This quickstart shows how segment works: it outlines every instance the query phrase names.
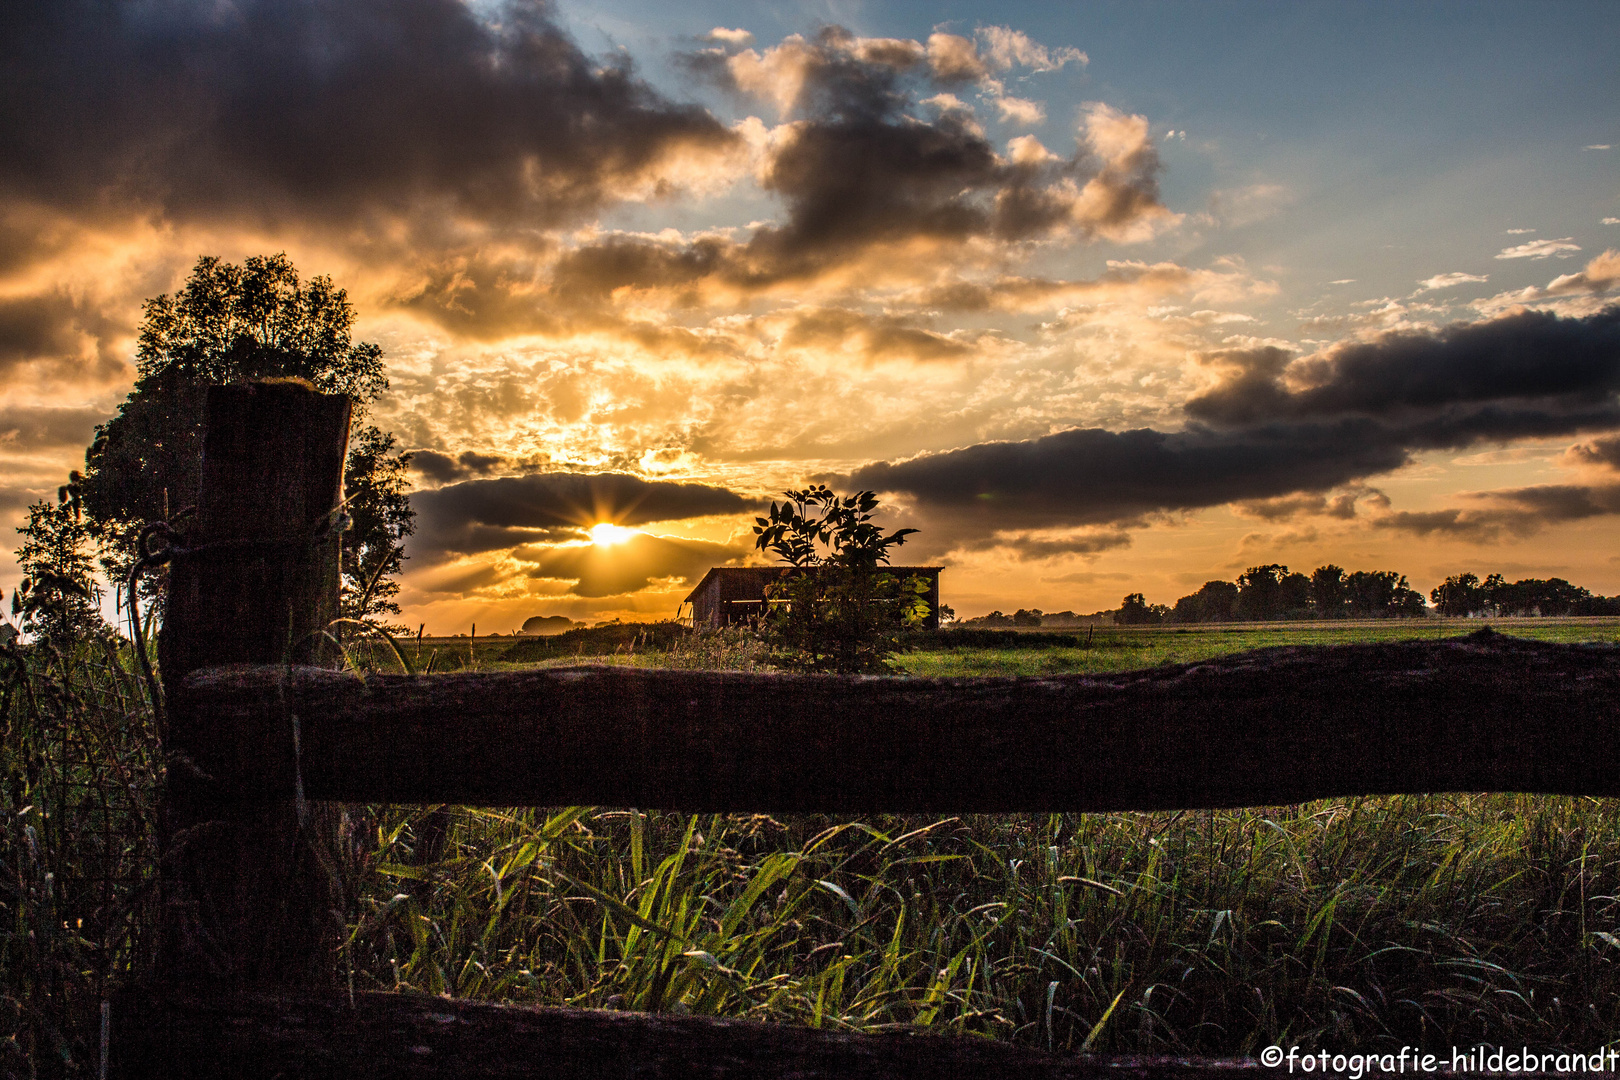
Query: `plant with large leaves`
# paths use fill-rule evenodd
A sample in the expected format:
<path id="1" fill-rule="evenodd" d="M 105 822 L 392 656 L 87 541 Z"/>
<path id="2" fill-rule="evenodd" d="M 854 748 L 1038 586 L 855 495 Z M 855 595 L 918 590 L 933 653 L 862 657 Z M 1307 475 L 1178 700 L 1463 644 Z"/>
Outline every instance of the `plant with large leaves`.
<path id="1" fill-rule="evenodd" d="M 768 518 L 755 518 L 756 548 L 775 554 L 790 566 L 767 590 L 767 611 L 761 622 L 776 663 L 794 670 L 846 673 L 886 672 L 901 629 L 921 624 L 928 616 L 928 583 L 918 575 L 905 578 L 879 569 L 915 528 L 886 533 L 872 521 L 879 500 L 868 490 L 843 498 L 822 484 L 786 493 L 788 502 L 772 504 Z"/>

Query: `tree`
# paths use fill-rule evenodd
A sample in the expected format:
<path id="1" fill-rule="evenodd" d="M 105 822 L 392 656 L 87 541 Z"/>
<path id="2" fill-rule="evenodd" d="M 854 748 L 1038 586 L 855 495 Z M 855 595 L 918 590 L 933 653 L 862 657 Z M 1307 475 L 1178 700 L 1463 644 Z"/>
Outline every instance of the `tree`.
<path id="1" fill-rule="evenodd" d="M 1238 594 L 1235 613 L 1239 619 L 1266 620 L 1277 618 L 1284 611 L 1282 583 L 1289 575 L 1288 567 L 1280 564 L 1269 564 L 1247 569 L 1237 580 Z"/>
<path id="2" fill-rule="evenodd" d="M 1347 599 L 1344 568 L 1329 563 L 1314 570 L 1310 580 L 1313 604 L 1317 618 L 1341 618 L 1346 613 Z"/>
<path id="3" fill-rule="evenodd" d="M 1232 620 L 1239 589 L 1234 583 L 1218 580 L 1207 581 L 1196 593 L 1179 598 L 1170 613 L 1168 621 L 1180 623 L 1224 622 Z"/>
<path id="4" fill-rule="evenodd" d="M 1470 572 L 1446 578 L 1442 584 L 1431 591 L 1430 598 L 1442 614 L 1449 616 L 1467 616 L 1480 607 L 1481 601 L 1478 576 Z"/>
<path id="5" fill-rule="evenodd" d="M 324 276 L 303 282 L 285 255 L 247 258 L 240 267 L 212 257 L 200 258 L 182 289 L 147 301 L 137 343 L 137 382 L 115 417 L 99 427 L 87 454 L 82 486 L 84 506 L 105 552 L 104 563 L 115 576 L 131 564 L 135 537 L 144 523 L 172 519 L 194 498 L 200 478 L 203 414 L 208 386 L 271 378 L 301 378 L 322 392 L 348 396 L 356 408 L 344 491 L 354 529 L 344 538 L 344 615 L 366 617 L 398 611 L 392 599 L 398 587 L 383 579 L 399 571 L 403 538 L 413 531 L 413 514 L 404 496 L 406 455 L 395 453 L 393 437 L 364 422 L 366 406 L 387 388 L 380 347 L 350 338 L 355 312 L 345 293 Z"/>
<path id="6" fill-rule="evenodd" d="M 1409 588 L 1406 576 L 1393 571 L 1357 571 L 1346 577 L 1344 587 L 1351 616 L 1361 618 L 1420 617 L 1428 614 L 1422 595 Z"/>
<path id="7" fill-rule="evenodd" d="M 65 487 L 56 507 L 43 500 L 30 506 L 28 524 L 17 529 L 24 539 L 15 556 L 24 576 L 12 597 L 12 613 L 18 616 L 24 631 L 65 650 L 76 641 L 105 627 L 99 608 L 100 591 L 95 582 L 90 551 L 93 536 L 76 503 L 68 498 Z"/>
<path id="8" fill-rule="evenodd" d="M 1155 625 L 1163 622 L 1170 613 L 1170 609 L 1163 605 L 1147 605 L 1143 593 L 1132 593 L 1126 595 L 1122 600 L 1120 609 L 1115 613 L 1114 620 L 1117 625 Z"/>
<path id="9" fill-rule="evenodd" d="M 915 529 L 903 529 L 887 534 L 871 521 L 879 501 L 872 491 L 841 497 L 821 484 L 807 489 L 786 491 L 787 502 L 772 504 L 768 518 L 755 518 L 756 548 L 773 553 L 790 565 L 767 591 L 768 609 L 762 628 L 778 663 L 793 670 L 843 673 L 876 673 L 888 670 L 888 658 L 898 646 L 898 632 L 926 619 L 928 583 L 919 577 L 904 579 L 878 569 Z"/>
<path id="10" fill-rule="evenodd" d="M 345 506 L 353 524 L 342 545 L 342 588 L 340 610 L 345 617 L 375 621 L 401 612 L 396 599 L 400 585 L 392 578 L 401 571 L 404 554 L 400 540 L 414 531 L 414 512 L 405 491 L 405 473 L 411 454 L 396 452 L 395 436 L 368 425 L 351 438 L 344 483 Z"/>

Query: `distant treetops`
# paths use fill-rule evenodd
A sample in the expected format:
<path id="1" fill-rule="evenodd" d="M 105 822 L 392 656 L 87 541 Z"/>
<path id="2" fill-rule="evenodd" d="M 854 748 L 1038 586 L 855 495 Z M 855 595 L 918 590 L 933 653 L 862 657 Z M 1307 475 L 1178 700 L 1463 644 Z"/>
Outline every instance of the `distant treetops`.
<path id="1" fill-rule="evenodd" d="M 1317 568 L 1308 576 L 1277 563 L 1249 568 L 1234 582 L 1211 580 L 1196 592 L 1179 598 L 1173 607 L 1147 603 L 1143 593 L 1128 593 L 1111 617 L 1117 625 L 1138 625 L 1309 619 L 1424 617 L 1431 612 L 1422 595 L 1409 587 L 1405 576 L 1393 571 L 1347 571 L 1331 564 Z M 1498 573 L 1482 581 L 1472 572 L 1449 577 L 1429 594 L 1437 613 L 1448 616 L 1531 616 L 1620 615 L 1620 597 L 1602 597 L 1560 578 L 1507 581 Z M 1094 620 L 1109 613 L 1082 619 L 1067 611 L 1055 619 L 1037 610 L 1020 610 L 1013 617 L 997 612 L 963 622 L 967 626 L 1054 626 Z"/>

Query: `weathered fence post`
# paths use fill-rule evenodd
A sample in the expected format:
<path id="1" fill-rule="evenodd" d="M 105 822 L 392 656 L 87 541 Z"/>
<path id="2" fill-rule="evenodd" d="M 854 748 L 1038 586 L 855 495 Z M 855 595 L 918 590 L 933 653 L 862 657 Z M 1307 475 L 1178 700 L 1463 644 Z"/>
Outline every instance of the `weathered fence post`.
<path id="1" fill-rule="evenodd" d="M 351 403 L 293 383 L 262 383 L 209 389 L 201 477 L 194 516 L 175 523 L 184 538 L 174 550 L 159 652 L 162 677 L 171 688 L 193 670 L 233 663 L 318 663 L 329 654 L 321 633 L 337 612 L 339 577 L 338 509 Z M 162 733 L 168 766 L 161 827 L 165 916 L 159 955 L 160 977 L 233 986 L 318 986 L 330 980 L 342 931 L 340 891 L 297 777 L 288 789 L 255 796 L 215 779 L 194 763 L 264 754 L 265 740 L 239 739 L 240 732 L 177 698 Z M 300 719 L 291 710 L 282 710 L 272 746 L 297 763 Z"/>

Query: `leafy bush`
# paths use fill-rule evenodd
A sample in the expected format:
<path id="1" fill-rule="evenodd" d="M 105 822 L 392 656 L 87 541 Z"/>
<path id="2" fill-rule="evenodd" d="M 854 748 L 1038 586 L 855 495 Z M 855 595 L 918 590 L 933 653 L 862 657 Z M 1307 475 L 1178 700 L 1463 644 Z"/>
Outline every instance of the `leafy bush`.
<path id="1" fill-rule="evenodd" d="M 778 665 L 798 672 L 877 673 L 888 671 L 888 658 L 898 647 L 898 635 L 907 627 L 920 625 L 928 616 L 928 583 L 918 575 L 907 578 L 878 569 L 915 529 L 903 529 L 886 534 L 871 520 L 879 502 L 872 491 L 841 497 L 823 485 L 786 493 L 788 502 L 772 504 L 769 518 L 756 518 L 756 548 L 773 553 L 790 565 L 767 590 L 768 611 L 762 618 L 763 632 Z"/>

